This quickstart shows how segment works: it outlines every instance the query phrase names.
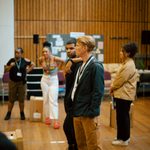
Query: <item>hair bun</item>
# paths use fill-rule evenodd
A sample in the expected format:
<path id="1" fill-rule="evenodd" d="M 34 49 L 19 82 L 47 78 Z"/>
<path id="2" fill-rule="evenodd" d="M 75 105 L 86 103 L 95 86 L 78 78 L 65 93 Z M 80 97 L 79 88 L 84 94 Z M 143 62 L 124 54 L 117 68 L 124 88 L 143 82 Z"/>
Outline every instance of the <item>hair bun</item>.
<path id="1" fill-rule="evenodd" d="M 50 43 L 47 41 L 46 40 L 43 44 L 43 47 L 51 47 L 51 43 Z"/>

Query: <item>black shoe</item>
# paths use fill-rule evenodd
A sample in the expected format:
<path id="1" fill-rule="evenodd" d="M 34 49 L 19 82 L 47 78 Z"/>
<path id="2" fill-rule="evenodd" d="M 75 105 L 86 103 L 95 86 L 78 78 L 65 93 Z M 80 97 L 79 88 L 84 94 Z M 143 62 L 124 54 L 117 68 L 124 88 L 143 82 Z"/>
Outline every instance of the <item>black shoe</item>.
<path id="1" fill-rule="evenodd" d="M 8 111 L 4 119 L 5 120 L 9 120 L 11 116 L 11 112 Z"/>
<path id="2" fill-rule="evenodd" d="M 21 120 L 25 120 L 25 116 L 24 112 L 20 112 L 20 118 Z"/>

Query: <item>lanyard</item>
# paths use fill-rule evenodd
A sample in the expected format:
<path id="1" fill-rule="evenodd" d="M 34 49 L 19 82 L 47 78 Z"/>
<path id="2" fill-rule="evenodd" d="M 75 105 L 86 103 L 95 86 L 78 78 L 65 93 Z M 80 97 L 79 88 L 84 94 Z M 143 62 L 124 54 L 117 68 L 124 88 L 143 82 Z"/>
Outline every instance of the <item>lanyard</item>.
<path id="1" fill-rule="evenodd" d="M 77 85 L 85 69 L 90 62 L 93 58 L 93 56 L 90 56 L 88 60 L 87 59 L 86 63 L 81 65 L 78 72 L 77 81 Z"/>
<path id="2" fill-rule="evenodd" d="M 16 60 L 16 65 L 19 71 L 20 71 L 21 63 L 21 57 L 20 60 L 17 62 Z"/>
<path id="3" fill-rule="evenodd" d="M 75 92 L 78 85 L 80 79 L 85 69 L 92 59 L 94 59 L 94 57 L 92 56 L 90 56 L 86 63 L 81 65 L 77 72 L 76 78 L 75 81 L 72 92 L 71 97 L 73 101 L 75 93 Z"/>

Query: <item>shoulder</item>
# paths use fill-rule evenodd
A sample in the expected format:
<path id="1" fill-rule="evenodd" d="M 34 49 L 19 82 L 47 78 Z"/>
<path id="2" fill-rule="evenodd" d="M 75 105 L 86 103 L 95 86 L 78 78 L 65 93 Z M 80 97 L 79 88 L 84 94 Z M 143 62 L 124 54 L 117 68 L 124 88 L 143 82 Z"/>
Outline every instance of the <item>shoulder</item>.
<path id="1" fill-rule="evenodd" d="M 25 58 L 23 59 L 27 62 L 31 62 L 31 60 L 27 58 Z"/>
<path id="2" fill-rule="evenodd" d="M 104 73 L 104 68 L 102 63 L 95 59 L 91 62 L 89 69 L 91 73 L 92 72 L 95 74 L 99 74 L 103 75 Z"/>
<path id="3" fill-rule="evenodd" d="M 104 69 L 102 62 L 99 61 L 95 58 L 94 58 L 91 63 L 91 65 L 92 67 Z"/>
<path id="4" fill-rule="evenodd" d="M 44 57 L 42 56 L 37 59 L 41 62 L 44 61 Z"/>
<path id="5" fill-rule="evenodd" d="M 122 68 L 124 69 L 133 70 L 131 69 L 135 68 L 135 64 L 133 59 L 129 59 L 123 66 L 122 64 Z"/>
<path id="6" fill-rule="evenodd" d="M 32 62 L 31 61 L 31 60 L 27 58 L 24 58 L 24 62 L 26 65 L 30 65 L 34 63 Z"/>
<path id="7" fill-rule="evenodd" d="M 127 65 L 134 64 L 134 60 L 132 59 L 128 59 L 125 64 Z"/>
<path id="8" fill-rule="evenodd" d="M 10 60 L 9 58 L 9 62 L 8 60 L 7 65 L 10 65 L 10 63 L 15 62 L 15 58 L 11 58 Z"/>
<path id="9" fill-rule="evenodd" d="M 9 62 L 15 62 L 15 58 L 11 58 L 10 60 L 9 58 Z"/>

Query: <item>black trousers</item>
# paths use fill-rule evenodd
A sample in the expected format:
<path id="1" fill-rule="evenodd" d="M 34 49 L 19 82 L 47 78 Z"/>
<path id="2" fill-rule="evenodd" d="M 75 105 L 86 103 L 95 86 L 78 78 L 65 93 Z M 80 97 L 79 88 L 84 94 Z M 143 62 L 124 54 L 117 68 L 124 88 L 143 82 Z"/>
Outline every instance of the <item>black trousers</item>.
<path id="1" fill-rule="evenodd" d="M 116 102 L 116 112 L 117 128 L 117 139 L 119 139 L 125 141 L 130 138 L 130 117 L 129 113 L 130 109 L 130 104 L 131 106 L 132 101 L 126 100 L 116 98 L 114 99 Z"/>
<path id="2" fill-rule="evenodd" d="M 71 113 L 67 113 L 66 117 L 64 121 L 63 128 L 68 142 L 69 146 L 72 146 L 72 144 L 74 148 L 72 148 L 77 150 L 77 145 L 75 137 L 74 127 L 73 122 L 73 115 Z"/>

